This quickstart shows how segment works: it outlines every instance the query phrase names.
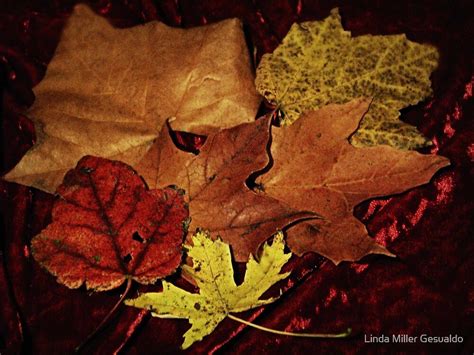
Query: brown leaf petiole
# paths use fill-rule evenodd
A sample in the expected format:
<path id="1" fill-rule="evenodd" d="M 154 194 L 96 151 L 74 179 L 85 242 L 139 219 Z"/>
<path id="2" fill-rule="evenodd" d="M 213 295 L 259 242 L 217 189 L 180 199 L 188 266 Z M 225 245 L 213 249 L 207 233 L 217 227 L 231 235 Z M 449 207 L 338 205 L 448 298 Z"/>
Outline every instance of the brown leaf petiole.
<path id="1" fill-rule="evenodd" d="M 105 317 L 93 332 L 89 334 L 85 340 L 79 345 L 75 348 L 74 352 L 77 353 L 81 352 L 84 347 L 103 329 L 109 320 L 123 301 L 127 296 L 131 288 L 132 280 L 131 276 L 127 281 L 126 287 L 123 293 L 118 301 Z"/>

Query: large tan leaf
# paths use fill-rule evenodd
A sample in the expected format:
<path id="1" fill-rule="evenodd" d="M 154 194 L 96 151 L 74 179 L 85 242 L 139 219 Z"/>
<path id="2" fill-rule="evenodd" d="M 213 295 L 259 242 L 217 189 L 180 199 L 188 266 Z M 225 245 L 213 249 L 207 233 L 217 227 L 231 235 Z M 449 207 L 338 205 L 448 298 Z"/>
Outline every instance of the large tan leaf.
<path id="1" fill-rule="evenodd" d="M 255 253 L 261 244 L 279 230 L 298 220 L 315 217 L 315 213 L 305 212 L 305 208 L 297 210 L 269 196 L 255 193 L 246 186 L 245 182 L 249 175 L 266 167 L 269 161 L 266 149 L 270 136 L 270 118 L 264 118 L 251 123 L 247 123 L 209 135 L 199 154 L 195 156 L 180 151 L 173 145 L 166 125 L 153 147 L 136 167 L 151 188 L 173 184 L 185 189 L 191 217 L 190 232 L 194 232 L 198 228 L 208 229 L 213 235 L 220 235 L 223 240 L 232 245 L 232 250 L 237 261 L 247 261 L 250 253 Z"/>
<path id="2" fill-rule="evenodd" d="M 322 21 L 305 22 L 293 25 L 280 46 L 271 54 L 265 54 L 257 70 L 256 86 L 260 93 L 284 113 L 283 125 L 292 124 L 304 111 L 317 109 L 331 103 L 344 103 L 359 97 L 374 97 L 370 110 L 365 116 L 357 132 L 352 138 L 351 143 L 356 146 L 370 146 L 380 144 L 385 144 L 404 149 L 416 148 L 424 145 L 428 142 L 414 127 L 399 120 L 399 109 L 416 104 L 431 94 L 430 74 L 436 68 L 439 55 L 436 47 L 409 41 L 404 34 L 381 36 L 365 35 L 352 38 L 350 32 L 343 29 L 337 8 L 333 9 L 329 17 Z"/>
<path id="3" fill-rule="evenodd" d="M 388 251 L 369 237 L 364 225 L 353 216 L 353 209 L 358 203 L 373 197 L 398 193 L 427 182 L 437 170 L 450 164 L 446 158 L 432 155 L 423 155 L 417 152 L 398 150 L 388 146 L 357 148 L 348 143 L 348 138 L 357 128 L 360 121 L 369 108 L 369 100 L 358 99 L 343 105 L 329 105 L 319 110 L 307 112 L 291 126 L 274 129 L 271 150 L 274 161 L 272 169 L 258 180 L 266 194 L 285 202 L 296 209 L 312 210 L 322 216 L 324 220 L 301 223 L 288 230 L 288 246 L 297 254 L 314 251 L 326 256 L 337 264 L 342 261 L 355 261 L 368 254 L 373 253 L 391 255 Z"/>
<path id="4" fill-rule="evenodd" d="M 121 160 L 131 165 L 136 164 L 147 151 L 167 118 L 176 117 L 171 123 L 175 129 L 207 134 L 221 127 L 229 127 L 254 120 L 259 101 L 253 82 L 253 77 L 241 24 L 236 18 L 207 26 L 184 30 L 169 27 L 157 21 L 126 29 L 115 28 L 84 5 L 77 5 L 68 22 L 54 56 L 47 69 L 46 76 L 34 89 L 36 100 L 27 115 L 34 120 L 37 134 L 37 143 L 5 178 L 51 192 L 59 185 L 66 171 L 72 168 L 83 155 L 92 155 Z"/>

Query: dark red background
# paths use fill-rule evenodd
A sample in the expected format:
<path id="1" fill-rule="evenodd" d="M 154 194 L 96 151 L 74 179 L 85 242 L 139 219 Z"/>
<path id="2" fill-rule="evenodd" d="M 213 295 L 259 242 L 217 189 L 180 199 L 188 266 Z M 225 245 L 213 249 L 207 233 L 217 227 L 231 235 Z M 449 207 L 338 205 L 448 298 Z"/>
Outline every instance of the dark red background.
<path id="1" fill-rule="evenodd" d="M 231 17 L 240 17 L 244 22 L 250 50 L 256 47 L 257 58 L 275 48 L 294 21 L 324 19 L 332 7 L 340 7 L 344 26 L 355 35 L 405 33 L 410 40 L 435 44 L 441 52 L 440 66 L 432 76 L 434 96 L 422 104 L 403 110 L 402 119 L 415 125 L 436 143 L 431 152 L 449 157 L 453 165 L 437 173 L 429 184 L 392 198 L 374 200 L 357 207 L 355 213 L 367 226 L 372 235 L 400 257 L 396 259 L 372 256 L 352 265 L 345 263 L 337 267 L 318 256 L 309 254 L 302 258 L 293 258 L 290 265 L 294 270 L 290 280 L 281 284 L 286 291 L 280 300 L 264 309 L 246 312 L 242 316 L 264 326 L 292 331 L 319 332 L 338 332 L 352 326 L 354 336 L 345 340 L 315 340 L 272 335 L 225 320 L 214 333 L 190 348 L 190 352 L 327 353 L 472 353 L 474 349 L 474 317 L 473 200 L 472 195 L 474 150 L 473 109 L 473 1 L 301 1 L 293 0 L 259 1 L 125 0 L 118 2 L 103 1 L 92 3 L 94 8 L 118 26 L 126 27 L 157 19 L 173 26 L 190 27 Z M 70 290 L 60 285 L 32 259 L 29 250 L 29 240 L 49 223 L 53 196 L 33 189 L 0 180 L 0 193 L 3 231 L 1 239 L 0 296 L 2 311 L 0 321 L 0 353 L 34 353 L 39 354 L 70 353 L 101 320 L 117 300 L 122 289 L 89 295 L 84 289 Z M 32 87 L 41 80 L 59 39 L 62 28 L 73 6 L 74 1 L 10 1 L 0 0 L 0 74 L 2 94 L 2 174 L 12 168 L 34 141 L 34 127 L 20 112 L 33 103 Z M 122 307 L 107 329 L 88 345 L 85 352 L 106 354 L 118 351 L 129 354 L 178 352 L 184 333 L 189 326 L 186 320 L 160 320 L 132 308 Z M 447 345 L 405 344 L 364 344 L 363 334 L 389 335 L 398 333 L 418 336 L 425 333 L 435 336 L 454 334 L 464 337 L 464 343 Z"/>

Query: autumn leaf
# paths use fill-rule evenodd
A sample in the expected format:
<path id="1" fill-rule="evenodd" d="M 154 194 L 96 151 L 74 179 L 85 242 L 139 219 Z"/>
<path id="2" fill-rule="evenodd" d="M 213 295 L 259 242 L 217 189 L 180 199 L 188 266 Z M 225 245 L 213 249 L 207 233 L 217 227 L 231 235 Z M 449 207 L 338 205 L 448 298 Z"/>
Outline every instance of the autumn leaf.
<path id="1" fill-rule="evenodd" d="M 256 86 L 259 92 L 271 103 L 278 106 L 284 115 L 282 125 L 288 125 L 296 121 L 303 112 L 320 108 L 331 103 L 342 104 L 359 97 L 375 97 L 357 132 L 351 138 L 351 143 L 356 146 L 370 146 L 380 144 L 385 144 L 404 149 L 411 149 L 426 145 L 427 141 L 414 127 L 399 120 L 399 109 L 415 104 L 432 94 L 429 75 L 436 68 L 439 55 L 437 49 L 427 44 L 419 44 L 408 40 L 404 34 L 379 36 L 365 35 L 351 38 L 351 33 L 343 29 L 338 9 L 333 9 L 329 17 L 322 21 L 306 22 L 294 24 L 280 46 L 271 54 L 265 54 L 257 70 Z"/>
<path id="2" fill-rule="evenodd" d="M 184 265 L 183 269 L 196 283 L 199 288 L 199 293 L 190 293 L 163 280 L 163 291 L 159 293 L 146 293 L 134 299 L 124 301 L 127 305 L 151 310 L 153 316 L 164 318 L 184 318 L 189 320 L 191 327 L 184 335 L 183 349 L 187 348 L 213 331 L 221 321 L 225 319 L 232 312 L 240 312 L 273 302 L 275 298 L 260 300 L 264 292 L 277 282 L 287 277 L 289 273 L 280 273 L 282 268 L 290 257 L 292 253 L 284 253 L 283 233 L 276 234 L 271 245 L 265 244 L 261 256 L 257 262 L 251 254 L 247 263 L 244 282 L 237 286 L 234 280 L 234 274 L 229 246 L 218 239 L 213 241 L 209 235 L 203 232 L 197 232 L 192 239 L 192 245 L 188 246 L 188 256 L 192 258 L 193 266 Z"/>
<path id="3" fill-rule="evenodd" d="M 385 145 L 371 147 L 357 148 L 348 143 L 348 139 L 357 128 L 360 121 L 369 108 L 369 101 L 365 99 L 357 99 L 343 105 L 329 105 L 319 110 L 307 112 L 291 126 L 274 129 L 271 151 L 274 161 L 273 167 L 257 180 L 262 186 L 266 194 L 285 202 L 295 209 L 303 208 L 317 212 L 323 219 L 298 224 L 288 230 L 288 246 L 296 254 L 312 251 L 322 254 L 332 260 L 336 264 L 344 260 L 355 261 L 370 253 L 392 255 L 387 250 L 369 237 L 364 225 L 353 216 L 353 208 L 362 201 L 374 197 L 399 193 L 416 186 L 426 183 L 438 169 L 449 165 L 448 159 L 439 156 L 425 155 L 412 151 L 401 151 Z"/>
<path id="4" fill-rule="evenodd" d="M 127 29 L 114 28 L 103 18 L 95 14 L 85 5 L 77 5 L 66 26 L 54 56 L 48 66 L 45 78 L 33 89 L 37 100 L 27 114 L 35 123 L 37 142 L 10 173 L 5 176 L 7 180 L 35 187 L 48 192 L 54 192 L 68 170 L 74 167 L 77 161 L 85 155 L 94 155 L 123 161 L 133 166 L 149 149 L 166 119 L 176 117 L 171 123 L 174 129 L 206 134 L 222 127 L 229 127 L 254 120 L 260 100 L 255 90 L 250 62 L 241 24 L 237 19 L 226 20 L 218 23 L 186 30 L 168 27 L 155 21 Z"/>
<path id="5" fill-rule="evenodd" d="M 133 169 L 123 163 L 95 157 L 87 156 L 80 160 L 76 168 L 68 172 L 58 189 L 59 199 L 55 202 L 52 213 L 52 223 L 32 240 L 31 246 L 34 258 L 63 284 L 70 288 L 79 288 L 84 282 L 89 290 L 100 291 L 116 288 L 129 278 L 144 284 L 149 284 L 172 273 L 180 264 L 182 253 L 182 242 L 186 231 L 182 225 L 189 215 L 181 191 L 176 189 L 148 190 L 142 180 Z"/>
<path id="6" fill-rule="evenodd" d="M 159 137 L 148 153 L 136 167 L 151 188 L 175 184 L 185 189 L 191 217 L 190 232 L 194 232 L 198 228 L 208 229 L 214 235 L 219 235 L 226 242 L 232 245 L 234 256 L 237 261 L 246 261 L 250 253 L 255 253 L 263 242 L 279 230 L 298 220 L 318 217 L 315 213 L 307 212 L 305 208 L 296 210 L 271 197 L 253 192 L 245 184 L 249 176 L 265 168 L 269 162 L 267 147 L 270 137 L 270 118 L 263 118 L 251 123 L 247 123 L 209 135 L 197 156 L 180 151 L 174 145 L 170 138 L 169 129 L 165 124 Z"/>

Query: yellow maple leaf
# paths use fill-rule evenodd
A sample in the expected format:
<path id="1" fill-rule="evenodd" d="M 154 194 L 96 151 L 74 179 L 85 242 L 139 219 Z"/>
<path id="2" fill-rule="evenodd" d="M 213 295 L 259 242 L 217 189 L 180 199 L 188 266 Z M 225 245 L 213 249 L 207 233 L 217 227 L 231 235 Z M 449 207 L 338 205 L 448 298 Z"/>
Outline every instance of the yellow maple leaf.
<path id="1" fill-rule="evenodd" d="M 329 17 L 322 21 L 305 22 L 293 25 L 280 46 L 271 54 L 265 54 L 257 70 L 256 85 L 259 92 L 269 101 L 278 106 L 284 115 L 282 125 L 289 125 L 299 118 L 304 111 L 317 109 L 331 103 L 342 104 L 359 97 L 373 97 L 373 101 L 358 130 L 352 138 L 351 143 L 356 146 L 368 146 L 385 144 L 404 149 L 412 149 L 426 145 L 428 141 L 414 127 L 399 120 L 399 109 L 416 104 L 431 94 L 430 74 L 436 68 L 439 55 L 437 49 L 430 45 L 416 43 L 408 40 L 404 34 L 392 35 L 365 35 L 352 38 L 350 32 L 343 29 L 338 9 L 333 9 Z"/>
<path id="2" fill-rule="evenodd" d="M 193 259 L 193 266 L 183 265 L 184 271 L 190 275 L 200 289 L 199 293 L 190 293 L 167 282 L 163 281 L 163 291 L 159 293 L 146 293 L 135 299 L 126 300 L 125 304 L 136 307 L 150 309 L 153 316 L 163 318 L 187 318 L 191 324 L 191 328 L 184 334 L 183 350 L 187 348 L 195 342 L 200 340 L 214 330 L 220 322 L 228 316 L 232 318 L 229 312 L 240 312 L 273 302 L 275 298 L 260 300 L 264 292 L 277 282 L 287 277 L 290 273 L 280 273 L 282 268 L 291 257 L 291 253 L 284 253 L 284 247 L 283 234 L 280 232 L 276 234 L 271 245 L 265 244 L 261 256 L 257 262 L 251 255 L 246 265 L 246 274 L 242 284 L 236 285 L 229 246 L 220 240 L 212 240 L 206 232 L 198 232 L 192 237 L 193 245 L 189 247 L 188 255 Z"/>

